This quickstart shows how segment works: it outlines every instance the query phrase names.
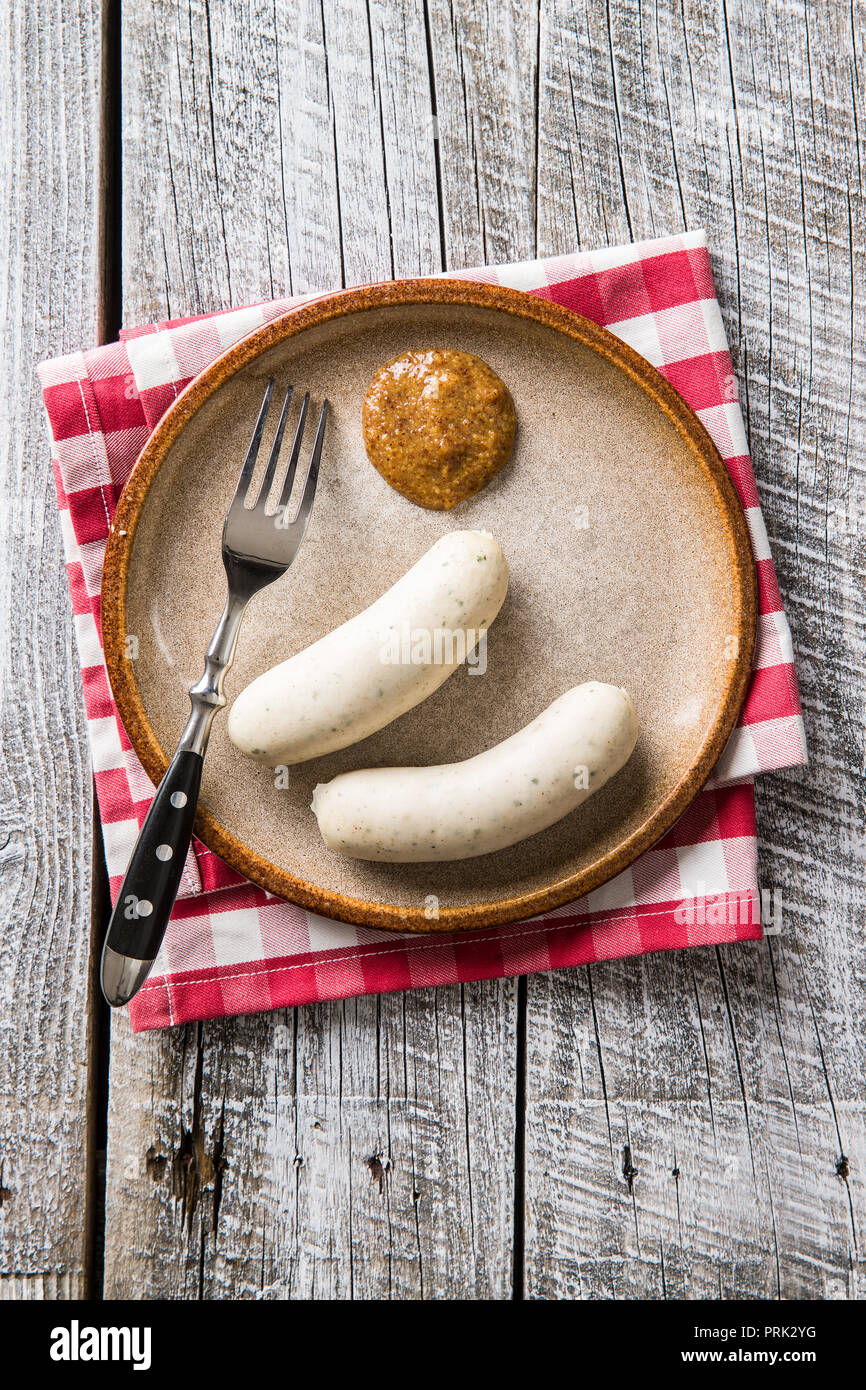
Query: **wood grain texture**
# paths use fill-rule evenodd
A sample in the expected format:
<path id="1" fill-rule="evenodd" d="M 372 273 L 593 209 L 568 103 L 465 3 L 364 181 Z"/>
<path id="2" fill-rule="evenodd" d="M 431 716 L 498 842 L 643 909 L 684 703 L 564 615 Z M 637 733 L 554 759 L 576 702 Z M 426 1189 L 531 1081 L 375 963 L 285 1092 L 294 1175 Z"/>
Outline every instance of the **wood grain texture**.
<path id="1" fill-rule="evenodd" d="M 862 1296 L 864 1119 L 863 862 L 864 485 L 862 91 L 863 9 L 793 0 L 705 0 L 419 3 L 408 0 L 188 4 L 124 12 L 124 289 L 127 320 L 195 312 L 268 294 L 562 251 L 706 225 L 782 589 L 794 630 L 812 757 L 810 769 L 764 779 L 758 788 L 764 882 L 782 902 L 782 932 L 765 943 L 660 956 L 531 978 L 526 987 L 524 1096 L 519 1065 L 522 1020 L 510 982 L 358 1001 L 132 1038 L 123 1020 L 113 1027 L 106 1290 L 111 1296 L 304 1297 L 773 1298 Z M 513 1202 L 524 1186 L 525 1266 L 512 1289 Z M 515 1110 L 525 1142 L 525 1171 L 516 1173 Z"/>
<path id="2" fill-rule="evenodd" d="M 628 0 L 614 7 L 590 3 L 542 5 L 539 165 L 540 252 L 569 250 L 576 222 L 583 244 L 706 225 L 780 583 L 794 634 L 811 754 L 810 768 L 762 779 L 757 788 L 763 883 L 782 901 L 782 932 L 760 945 L 655 957 L 529 981 L 526 1125 L 527 1292 L 531 1297 L 863 1297 L 864 1189 L 864 710 L 864 453 L 863 315 L 866 286 L 861 170 L 863 6 L 659 3 L 649 8 Z"/>
<path id="3" fill-rule="evenodd" d="M 514 985 L 485 984 L 251 1017 L 138 1038 L 118 1029 L 113 1042 L 105 1295 L 153 1298 L 365 1298 L 508 1297 L 511 1276 L 514 1098 L 503 1094 L 503 1068 L 514 1054 Z"/>
<path id="4" fill-rule="evenodd" d="M 517 986 L 495 983 L 355 1001 L 132 1038 L 124 1019 L 113 1023 L 107 1190 L 106 1294 L 127 1297 L 509 1298 L 511 1294 L 515 1156 Z M 483 224 L 503 215 L 487 203 L 508 171 L 467 196 L 456 168 L 446 185 L 438 151 L 428 43 L 449 43 L 444 12 L 435 22 L 417 5 L 295 4 L 250 7 L 233 4 L 124 11 L 124 310 L 127 321 L 209 309 L 260 297 L 443 268 L 443 218 L 453 218 L 449 247 L 453 265 L 483 256 Z M 502 68 L 512 74 L 515 109 L 503 115 L 518 129 L 526 101 L 513 56 L 514 33 L 503 32 Z M 448 82 L 461 83 L 453 35 L 448 50 Z M 466 142 L 466 129 L 456 120 L 448 139 Z M 514 254 L 532 249 L 525 233 Z"/>
<path id="5" fill-rule="evenodd" d="M 97 339 L 99 296 L 98 253 L 100 4 L 83 2 L 63 14 L 49 0 L 13 1 L 0 14 L 0 147 L 2 162 L 0 229 L 3 307 L 0 373 L 0 882 L 0 1298 L 50 1298 L 82 1296 L 86 1271 L 88 1106 L 87 968 L 90 927 L 91 784 L 74 636 L 36 361 Z"/>

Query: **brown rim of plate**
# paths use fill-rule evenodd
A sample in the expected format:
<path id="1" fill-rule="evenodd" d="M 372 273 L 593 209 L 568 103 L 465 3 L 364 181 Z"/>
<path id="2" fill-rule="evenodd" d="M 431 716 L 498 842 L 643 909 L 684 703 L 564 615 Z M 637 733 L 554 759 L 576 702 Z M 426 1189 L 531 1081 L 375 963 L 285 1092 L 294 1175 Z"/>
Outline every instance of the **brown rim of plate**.
<path id="1" fill-rule="evenodd" d="M 127 582 L 134 537 L 143 503 L 166 454 L 192 416 L 220 385 L 271 347 L 311 327 L 356 312 L 411 303 L 456 304 L 502 311 L 562 332 L 622 370 L 662 412 L 681 435 L 714 488 L 729 547 L 735 583 L 737 658 L 731 661 L 728 679 L 713 723 L 688 770 L 643 824 L 612 850 L 582 870 L 535 891 L 490 902 L 442 908 L 435 923 L 425 918 L 423 910 L 378 903 L 326 891 L 270 864 L 229 833 L 205 808 L 199 806 L 194 832 L 205 845 L 243 875 L 266 890 L 324 916 L 351 923 L 406 932 L 463 931 L 511 923 L 542 914 L 583 896 L 622 872 L 667 832 L 702 788 L 722 752 L 739 716 L 749 680 L 756 633 L 756 571 L 744 513 L 726 466 L 702 423 L 673 387 L 643 357 L 612 334 L 574 312 L 524 292 L 462 280 L 412 279 L 380 283 L 317 297 L 254 331 L 220 356 L 187 386 L 156 426 L 140 454 L 114 513 L 106 550 L 102 588 L 102 621 L 105 656 L 112 692 L 132 746 L 153 783 L 159 783 L 169 763 L 145 711 L 125 648 Z"/>

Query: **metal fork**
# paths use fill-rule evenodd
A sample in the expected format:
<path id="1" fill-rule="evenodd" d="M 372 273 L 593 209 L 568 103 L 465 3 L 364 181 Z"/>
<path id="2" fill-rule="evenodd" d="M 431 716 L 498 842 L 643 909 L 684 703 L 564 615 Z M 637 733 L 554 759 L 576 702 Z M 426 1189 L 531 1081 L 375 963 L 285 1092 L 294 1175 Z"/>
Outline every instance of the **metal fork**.
<path id="1" fill-rule="evenodd" d="M 252 478 L 274 387 L 274 378 L 270 379 L 223 528 L 222 555 L 228 583 L 226 604 L 206 654 L 204 674 L 189 692 L 192 710 L 176 752 L 163 777 L 137 841 L 107 931 L 101 962 L 101 987 L 110 1006 L 122 1006 L 138 992 L 150 972 L 167 927 L 191 839 L 206 749 L 214 716 L 227 703 L 223 691 L 224 678 L 233 662 L 240 623 L 251 597 L 289 569 L 303 540 L 315 496 L 329 402 L 323 403 L 297 511 L 288 521 L 288 507 L 299 458 L 309 404 L 309 393 L 304 397 L 276 512 L 265 512 L 275 476 L 293 390 L 287 391 L 263 480 L 254 503 L 249 506 Z"/>

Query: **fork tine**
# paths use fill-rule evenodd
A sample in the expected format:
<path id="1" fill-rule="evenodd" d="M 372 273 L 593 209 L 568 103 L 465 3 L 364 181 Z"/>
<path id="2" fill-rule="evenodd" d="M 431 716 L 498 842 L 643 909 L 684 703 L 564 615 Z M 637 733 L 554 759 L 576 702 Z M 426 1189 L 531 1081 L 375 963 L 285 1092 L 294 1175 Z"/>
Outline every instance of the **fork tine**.
<path id="1" fill-rule="evenodd" d="M 230 508 L 236 503 L 244 504 L 254 470 L 274 387 L 275 379 L 271 376 L 267 385 L 258 417 L 231 503 Z"/>
<path id="2" fill-rule="evenodd" d="M 329 403 L 326 399 L 322 405 L 309 464 L 297 513 L 291 525 L 300 525 L 300 536 L 302 540 L 312 508 L 316 490 Z"/>
<path id="3" fill-rule="evenodd" d="M 293 393 L 293 387 L 289 386 L 285 397 L 267 466 L 256 501 L 255 506 L 264 509 L 267 503 L 275 475 L 289 408 Z"/>
<path id="4" fill-rule="evenodd" d="M 293 485 L 297 467 L 310 397 L 306 392 L 302 403 L 289 462 L 278 506 L 278 516 L 281 509 L 285 509 L 289 501 Z"/>

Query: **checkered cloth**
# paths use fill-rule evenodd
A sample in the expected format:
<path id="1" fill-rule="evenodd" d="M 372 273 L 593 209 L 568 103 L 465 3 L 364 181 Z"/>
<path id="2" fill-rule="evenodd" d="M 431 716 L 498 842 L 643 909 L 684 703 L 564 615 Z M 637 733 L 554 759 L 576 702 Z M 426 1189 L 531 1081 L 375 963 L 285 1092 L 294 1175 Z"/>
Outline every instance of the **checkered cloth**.
<path id="1" fill-rule="evenodd" d="M 725 459 L 746 511 L 759 575 L 760 619 L 754 674 L 741 718 L 712 780 L 669 834 L 628 870 L 581 900 L 528 922 L 464 934 L 405 937 L 330 921 L 275 898 L 240 877 L 197 841 L 188 857 L 172 920 L 152 975 L 129 1008 L 135 1030 L 350 996 L 514 975 L 666 949 L 758 938 L 762 934 L 756 863 L 753 775 L 806 761 L 806 751 L 790 636 L 771 561 L 704 234 L 695 232 L 660 240 L 545 260 L 464 271 L 458 277 L 517 288 L 556 302 L 605 326 L 656 365 L 696 411 Z M 39 369 L 52 439 L 55 476 L 76 624 L 92 757 L 112 893 L 117 895 L 132 847 L 154 792 L 118 718 L 107 680 L 100 635 L 100 590 L 104 551 L 112 514 L 135 459 L 160 417 L 194 376 L 231 344 L 300 301 L 288 299 L 124 332 L 120 342 L 43 363 Z"/>

